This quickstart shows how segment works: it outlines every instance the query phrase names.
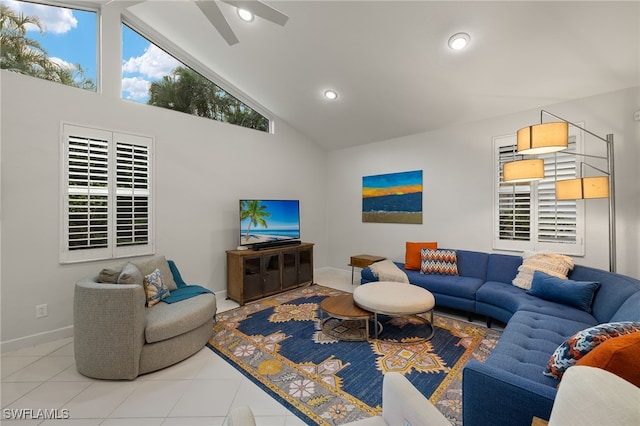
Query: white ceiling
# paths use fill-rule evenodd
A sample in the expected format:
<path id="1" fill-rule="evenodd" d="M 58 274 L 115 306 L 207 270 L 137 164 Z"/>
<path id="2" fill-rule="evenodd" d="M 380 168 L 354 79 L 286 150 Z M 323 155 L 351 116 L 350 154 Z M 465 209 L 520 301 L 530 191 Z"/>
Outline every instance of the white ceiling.
<path id="1" fill-rule="evenodd" d="M 625 88 L 640 85 L 640 1 L 615 2 L 611 1 L 496 1 L 264 1 L 290 17 L 284 28 L 259 18 L 248 24 L 240 21 L 232 5 L 218 3 L 240 42 L 232 47 L 227 44 L 192 1 L 135 1 L 127 10 L 135 19 L 145 23 L 271 112 L 312 140 L 330 150 L 413 134 L 470 121 L 474 121 Z M 448 38 L 460 30 L 471 34 L 471 43 L 465 51 L 455 52 L 446 47 Z M 325 88 L 333 88 L 339 92 L 338 101 L 328 102 L 321 97 Z"/>

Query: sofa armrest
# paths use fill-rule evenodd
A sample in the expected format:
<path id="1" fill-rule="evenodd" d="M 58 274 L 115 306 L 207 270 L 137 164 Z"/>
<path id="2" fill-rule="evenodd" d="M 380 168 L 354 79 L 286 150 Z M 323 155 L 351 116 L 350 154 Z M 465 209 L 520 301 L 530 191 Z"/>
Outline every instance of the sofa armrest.
<path id="1" fill-rule="evenodd" d="M 555 388 L 528 380 L 511 373 L 475 360 L 473 360 L 466 364 L 463 370 L 463 389 L 462 393 L 463 405 L 463 425 L 468 426 L 521 425 L 530 425 L 534 416 L 544 419 L 549 419 L 554 400 L 557 393 Z"/>
<path id="2" fill-rule="evenodd" d="M 75 285 L 74 294 L 74 351 L 77 370 L 82 374 L 90 377 L 102 379 L 133 379 L 138 376 L 141 350 L 144 344 L 145 318 L 145 294 L 142 286 L 135 284 L 109 284 L 97 283 L 92 277 L 80 281 Z"/>

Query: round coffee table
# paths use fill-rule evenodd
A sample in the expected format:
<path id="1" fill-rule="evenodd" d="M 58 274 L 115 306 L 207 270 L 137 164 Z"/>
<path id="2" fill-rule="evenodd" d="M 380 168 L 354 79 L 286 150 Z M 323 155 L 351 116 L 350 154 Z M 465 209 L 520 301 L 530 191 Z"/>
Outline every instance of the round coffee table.
<path id="1" fill-rule="evenodd" d="M 354 304 L 354 300 L 352 294 L 345 294 L 336 296 L 326 297 L 320 304 L 320 320 L 322 331 L 326 334 L 337 339 L 344 340 L 368 340 L 369 336 L 369 319 L 372 313 L 362 309 Z M 325 324 L 333 318 L 343 320 L 364 320 L 365 324 L 365 338 L 349 337 L 345 335 L 341 335 L 332 331 L 327 327 L 325 330 Z M 323 313 L 327 313 L 327 318 L 323 319 Z"/>
<path id="2" fill-rule="evenodd" d="M 431 334 L 422 340 L 430 340 L 433 336 L 435 331 L 433 324 L 433 309 L 435 305 L 435 297 L 427 290 L 415 285 L 403 283 L 382 281 L 364 284 L 356 288 L 353 293 L 354 303 L 361 308 L 373 313 L 376 326 L 375 337 L 377 339 L 380 331 L 377 325 L 378 323 L 377 315 L 382 314 L 392 316 L 412 316 L 429 325 Z M 417 314 L 430 314 L 430 319 L 423 318 Z"/>

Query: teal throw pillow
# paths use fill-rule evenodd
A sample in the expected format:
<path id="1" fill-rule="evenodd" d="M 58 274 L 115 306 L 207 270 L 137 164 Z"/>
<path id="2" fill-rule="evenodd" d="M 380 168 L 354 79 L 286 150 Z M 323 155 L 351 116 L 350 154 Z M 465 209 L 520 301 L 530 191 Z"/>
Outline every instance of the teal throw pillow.
<path id="1" fill-rule="evenodd" d="M 583 310 L 589 313 L 591 312 L 591 306 L 595 292 L 598 288 L 600 284 L 598 282 L 578 281 L 558 278 L 535 270 L 531 286 L 527 293 L 540 298 L 570 306 Z"/>

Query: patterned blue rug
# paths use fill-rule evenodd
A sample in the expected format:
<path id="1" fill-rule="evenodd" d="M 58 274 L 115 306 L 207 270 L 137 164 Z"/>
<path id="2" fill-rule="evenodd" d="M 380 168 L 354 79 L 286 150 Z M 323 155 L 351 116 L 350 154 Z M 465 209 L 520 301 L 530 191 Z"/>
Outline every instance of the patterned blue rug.
<path id="1" fill-rule="evenodd" d="M 319 306 L 324 297 L 345 294 L 340 291 L 316 285 L 285 293 L 218 314 L 213 336 L 208 346 L 224 358 L 308 424 L 336 425 L 380 414 L 382 380 L 384 372 L 395 371 L 402 373 L 454 424 L 461 424 L 461 380 L 462 366 L 471 358 L 484 360 L 495 345 L 501 332 L 436 315 L 434 319 L 435 334 L 431 340 L 420 342 L 420 337 L 430 328 L 421 322 L 403 318 L 378 317 L 383 324 L 383 331 L 379 339 L 370 342 L 337 340 L 320 329 Z M 356 337 L 364 332 L 364 321 L 344 321 L 330 320 L 325 325 L 326 332 Z"/>

